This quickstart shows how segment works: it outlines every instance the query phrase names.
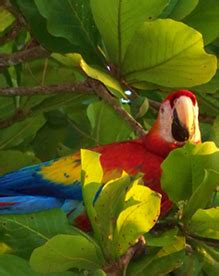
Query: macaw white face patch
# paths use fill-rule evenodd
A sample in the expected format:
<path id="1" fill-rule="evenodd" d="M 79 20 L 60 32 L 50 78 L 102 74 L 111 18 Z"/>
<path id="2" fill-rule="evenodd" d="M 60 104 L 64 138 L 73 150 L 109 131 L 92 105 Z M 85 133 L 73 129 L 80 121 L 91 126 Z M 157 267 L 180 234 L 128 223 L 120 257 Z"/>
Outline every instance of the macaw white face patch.
<path id="1" fill-rule="evenodd" d="M 169 99 L 161 104 L 159 112 L 160 128 L 160 134 L 163 139 L 169 143 L 184 144 L 188 140 L 195 143 L 201 140 L 198 117 L 198 107 L 197 103 L 193 103 L 190 97 L 184 95 L 175 99 L 171 107 Z M 178 118 L 180 126 L 188 130 L 189 136 L 185 141 L 177 141 L 173 136 L 172 130 L 172 126 L 174 118 L 174 110 Z"/>

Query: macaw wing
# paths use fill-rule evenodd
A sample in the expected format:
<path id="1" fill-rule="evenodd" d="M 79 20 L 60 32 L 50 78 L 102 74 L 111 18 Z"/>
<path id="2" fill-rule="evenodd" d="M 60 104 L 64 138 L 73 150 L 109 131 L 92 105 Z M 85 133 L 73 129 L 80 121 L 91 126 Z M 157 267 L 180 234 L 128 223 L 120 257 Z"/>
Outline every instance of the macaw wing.
<path id="1" fill-rule="evenodd" d="M 52 197 L 66 199 L 82 200 L 82 195 L 80 181 L 81 166 L 80 157 L 80 153 L 78 152 L 70 156 L 47 162 L 23 168 L 0 177 L 0 196 L 7 196 L 30 195 L 39 195 Z"/>

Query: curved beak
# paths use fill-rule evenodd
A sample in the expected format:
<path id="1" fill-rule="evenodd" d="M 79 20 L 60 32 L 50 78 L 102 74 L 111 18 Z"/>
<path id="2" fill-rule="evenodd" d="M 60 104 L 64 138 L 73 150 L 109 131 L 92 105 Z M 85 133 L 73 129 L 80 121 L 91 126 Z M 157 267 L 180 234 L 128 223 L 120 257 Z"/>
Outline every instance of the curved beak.
<path id="1" fill-rule="evenodd" d="M 182 97 L 178 98 L 174 105 L 173 110 L 172 130 L 172 134 L 175 140 L 182 142 L 192 139 L 194 135 L 195 131 L 195 117 L 194 106 L 191 99 L 185 96 L 180 96 Z"/>

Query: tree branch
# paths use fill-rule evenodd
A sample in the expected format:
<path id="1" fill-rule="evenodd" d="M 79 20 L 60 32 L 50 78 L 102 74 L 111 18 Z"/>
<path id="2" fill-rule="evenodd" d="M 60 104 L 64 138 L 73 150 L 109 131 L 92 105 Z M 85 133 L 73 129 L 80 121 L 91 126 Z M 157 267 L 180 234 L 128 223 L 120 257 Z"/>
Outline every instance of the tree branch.
<path id="1" fill-rule="evenodd" d="M 93 89 L 90 87 L 87 81 L 83 81 L 85 82 L 70 84 L 65 84 L 55 85 L 45 86 L 25 87 L 18 87 L 0 88 L 0 96 L 24 96 L 29 95 L 27 96 L 33 95 L 46 94 L 44 95 L 52 94 L 56 94 L 60 93 L 60 94 L 76 92 L 90 93 L 94 93 Z"/>
<path id="2" fill-rule="evenodd" d="M 141 136 L 146 134 L 144 133 L 146 133 L 142 126 L 126 111 L 120 106 L 116 99 L 112 96 L 111 95 L 105 86 L 100 82 L 96 80 L 92 79 L 90 79 L 90 84 L 93 89 L 99 97 L 100 97 L 106 102 L 111 105 L 114 110 L 128 123 L 137 134 Z"/>
<path id="3" fill-rule="evenodd" d="M 2 69 L 9 66 L 16 65 L 21 63 L 39 58 L 44 58 L 49 56 L 50 54 L 47 50 L 40 46 L 35 46 L 35 47 L 27 49 L 10 54 L 0 54 L 0 69 Z"/>
<path id="4" fill-rule="evenodd" d="M 127 268 L 129 263 L 134 256 L 139 252 L 143 252 L 145 248 L 145 240 L 143 236 L 141 236 L 138 240 L 136 244 L 130 247 L 125 254 L 118 259 L 118 261 L 111 264 L 106 265 L 103 269 L 107 274 L 109 276 L 117 276 L 121 274 L 122 271 L 123 273 L 125 269 L 125 272 Z"/>

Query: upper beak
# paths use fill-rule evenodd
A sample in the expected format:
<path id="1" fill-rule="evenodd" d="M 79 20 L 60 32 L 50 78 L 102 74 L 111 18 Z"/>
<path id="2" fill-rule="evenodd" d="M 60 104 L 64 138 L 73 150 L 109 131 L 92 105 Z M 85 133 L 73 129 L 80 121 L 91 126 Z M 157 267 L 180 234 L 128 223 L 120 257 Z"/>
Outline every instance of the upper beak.
<path id="1" fill-rule="evenodd" d="M 195 130 L 195 121 L 194 110 L 194 106 L 190 98 L 186 97 L 187 96 L 183 96 L 179 98 L 178 98 L 176 102 L 175 103 L 173 113 L 172 130 L 172 134 L 175 140 L 182 142 L 190 139 L 193 137 Z"/>

